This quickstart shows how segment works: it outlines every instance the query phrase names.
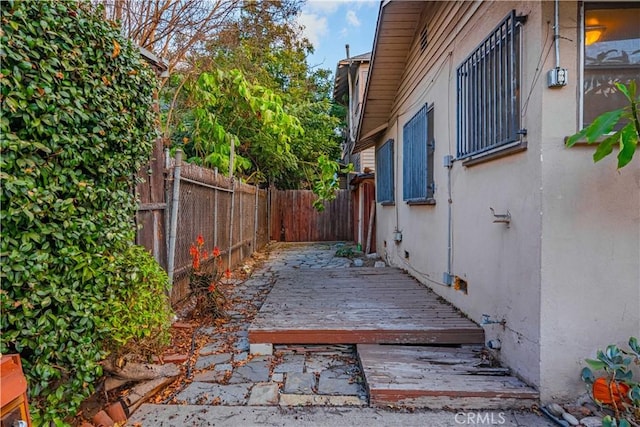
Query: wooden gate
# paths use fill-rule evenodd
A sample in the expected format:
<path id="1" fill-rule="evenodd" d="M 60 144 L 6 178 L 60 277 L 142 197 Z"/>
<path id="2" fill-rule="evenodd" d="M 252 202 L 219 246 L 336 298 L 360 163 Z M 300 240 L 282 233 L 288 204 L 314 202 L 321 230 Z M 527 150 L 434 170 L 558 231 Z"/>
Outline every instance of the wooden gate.
<path id="1" fill-rule="evenodd" d="M 319 212 L 311 205 L 317 196 L 310 190 L 281 190 L 271 189 L 271 239 L 276 241 L 293 242 L 334 241 L 351 241 L 353 237 L 353 226 L 352 201 L 351 190 L 339 190 L 336 199 L 330 202 L 325 202 L 325 211 Z"/>

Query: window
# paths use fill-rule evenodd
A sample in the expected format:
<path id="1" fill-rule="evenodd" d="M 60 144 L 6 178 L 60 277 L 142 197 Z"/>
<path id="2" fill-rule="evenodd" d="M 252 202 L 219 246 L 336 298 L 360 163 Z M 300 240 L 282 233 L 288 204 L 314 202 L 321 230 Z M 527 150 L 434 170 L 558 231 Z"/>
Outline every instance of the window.
<path id="1" fill-rule="evenodd" d="M 583 85 L 583 125 L 587 126 L 600 114 L 623 107 L 626 103 L 626 98 L 615 87 L 614 83 L 618 82 L 627 84 L 634 79 L 639 83 L 640 67 L 640 6 L 636 3 L 585 3 L 584 8 L 583 37 L 584 44 Z"/>
<path id="2" fill-rule="evenodd" d="M 376 150 L 376 199 L 378 203 L 386 204 L 390 204 L 394 203 L 394 171 L 393 162 L 394 160 L 393 139 L 390 139 Z"/>
<path id="3" fill-rule="evenodd" d="M 457 69 L 457 120 L 458 124 L 457 147 L 457 158 L 464 158 L 498 149 L 507 148 L 520 140 L 520 27 L 526 17 L 517 17 L 513 10 Z"/>
<path id="4" fill-rule="evenodd" d="M 403 126 L 403 200 L 409 203 L 433 203 L 434 184 L 433 179 L 433 157 L 434 149 L 433 126 L 433 107 L 429 108 L 426 104 Z"/>

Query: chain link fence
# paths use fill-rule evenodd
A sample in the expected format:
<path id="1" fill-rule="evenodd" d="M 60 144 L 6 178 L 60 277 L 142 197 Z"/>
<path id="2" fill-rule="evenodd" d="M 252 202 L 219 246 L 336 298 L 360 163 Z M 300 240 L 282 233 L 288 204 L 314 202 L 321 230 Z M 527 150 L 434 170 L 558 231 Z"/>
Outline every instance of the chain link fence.
<path id="1" fill-rule="evenodd" d="M 204 240 L 203 249 L 211 253 L 216 246 L 220 252 L 218 269 L 232 269 L 253 253 L 266 245 L 269 241 L 268 220 L 268 195 L 267 190 L 232 180 L 219 174 L 215 171 L 190 164 L 181 165 L 177 206 L 177 227 L 175 234 L 174 270 L 168 273 L 173 277 L 172 302 L 177 303 L 189 295 L 189 275 L 192 265 L 190 249 L 200 234 Z M 203 269 L 213 269 L 213 257 L 202 264 Z M 166 231 L 166 244 L 170 251 L 169 237 L 171 230 Z M 173 209 L 173 201 L 169 206 L 168 213 Z"/>

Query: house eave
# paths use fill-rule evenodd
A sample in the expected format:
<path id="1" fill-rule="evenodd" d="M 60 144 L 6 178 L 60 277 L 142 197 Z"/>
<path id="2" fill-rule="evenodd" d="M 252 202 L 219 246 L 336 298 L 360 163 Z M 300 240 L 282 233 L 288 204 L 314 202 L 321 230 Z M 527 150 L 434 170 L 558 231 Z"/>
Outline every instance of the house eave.
<path id="1" fill-rule="evenodd" d="M 357 153 L 363 151 L 367 149 L 375 146 L 378 139 L 384 132 L 388 127 L 386 122 L 381 125 L 367 134 L 357 140 L 352 150 L 352 153 Z"/>
<path id="2" fill-rule="evenodd" d="M 333 97 L 334 101 L 344 106 L 344 97 L 348 92 L 348 74 L 350 66 L 355 65 L 359 66 L 364 63 L 370 63 L 371 53 L 367 53 L 348 58 L 343 59 L 338 62 L 336 69 L 334 81 Z"/>
<path id="3" fill-rule="evenodd" d="M 395 1 L 387 0 L 381 3 L 376 29 L 368 81 L 365 89 L 364 102 L 357 129 L 354 153 L 375 145 L 375 137 L 372 141 L 372 133 L 382 126 L 386 126 L 389 120 L 389 115 L 394 103 L 396 94 L 402 78 L 416 30 L 426 2 L 408 1 Z M 376 63 L 385 64 L 376 68 Z"/>

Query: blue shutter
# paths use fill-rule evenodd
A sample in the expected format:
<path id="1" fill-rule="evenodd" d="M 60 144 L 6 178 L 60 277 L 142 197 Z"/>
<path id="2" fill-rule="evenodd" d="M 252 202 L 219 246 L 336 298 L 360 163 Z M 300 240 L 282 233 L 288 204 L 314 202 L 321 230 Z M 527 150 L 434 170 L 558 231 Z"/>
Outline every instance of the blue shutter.
<path id="1" fill-rule="evenodd" d="M 426 104 L 403 126 L 403 200 L 408 202 L 415 201 L 426 201 L 428 196 L 427 161 L 428 148 L 427 145 L 427 106 Z"/>
<path id="2" fill-rule="evenodd" d="M 390 203 L 394 202 L 394 174 L 393 161 L 394 163 L 393 139 L 390 139 L 376 150 L 376 199 L 378 203 Z"/>

